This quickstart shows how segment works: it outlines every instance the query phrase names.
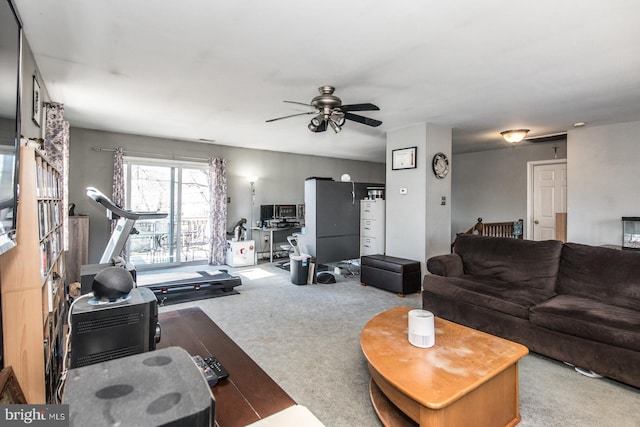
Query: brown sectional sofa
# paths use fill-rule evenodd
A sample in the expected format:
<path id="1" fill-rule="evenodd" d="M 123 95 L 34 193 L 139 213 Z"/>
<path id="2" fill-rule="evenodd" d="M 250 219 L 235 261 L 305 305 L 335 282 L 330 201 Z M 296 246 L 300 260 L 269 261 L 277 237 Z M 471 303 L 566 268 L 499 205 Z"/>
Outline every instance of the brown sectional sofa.
<path id="1" fill-rule="evenodd" d="M 533 351 L 577 366 L 640 388 L 640 252 L 627 251 L 556 241 L 535 241 L 468 235 L 458 235 L 453 253 L 432 257 L 427 262 L 428 272 L 423 281 L 423 308 L 443 318 L 521 343 Z"/>

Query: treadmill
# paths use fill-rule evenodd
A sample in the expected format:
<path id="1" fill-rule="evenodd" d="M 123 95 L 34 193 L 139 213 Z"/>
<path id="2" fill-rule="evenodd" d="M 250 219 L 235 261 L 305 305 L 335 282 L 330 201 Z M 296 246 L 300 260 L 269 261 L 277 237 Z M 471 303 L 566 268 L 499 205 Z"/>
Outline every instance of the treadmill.
<path id="1" fill-rule="evenodd" d="M 120 257 L 130 234 L 138 233 L 134 227 L 136 221 L 140 219 L 161 219 L 167 217 L 168 213 L 152 212 L 138 212 L 124 209 L 117 205 L 108 197 L 94 187 L 87 187 L 86 195 L 106 208 L 108 218 L 118 220 L 100 260 L 100 264 L 86 265 L 81 266 L 81 294 L 90 292 L 94 276 L 103 269 L 110 266 L 123 263 Z M 181 280 L 177 280 L 154 284 L 142 285 L 153 291 L 160 305 L 196 300 L 239 293 L 234 288 L 242 284 L 240 277 L 228 274 L 227 270 L 219 270 L 219 273 L 212 275 L 204 271 L 198 272 L 199 276 Z M 135 267 L 131 263 L 126 263 L 126 267 L 131 273 L 135 282 L 136 278 Z"/>
<path id="2" fill-rule="evenodd" d="M 127 240 L 130 234 L 135 233 L 134 228 L 135 222 L 139 219 L 160 219 L 168 217 L 168 213 L 152 212 L 137 212 L 123 209 L 117 205 L 97 189 L 92 187 L 88 187 L 86 193 L 91 199 L 104 206 L 107 210 L 107 215 L 109 219 L 118 219 L 116 226 L 104 251 L 99 263 L 111 263 L 114 257 L 119 257 L 124 249 Z"/>

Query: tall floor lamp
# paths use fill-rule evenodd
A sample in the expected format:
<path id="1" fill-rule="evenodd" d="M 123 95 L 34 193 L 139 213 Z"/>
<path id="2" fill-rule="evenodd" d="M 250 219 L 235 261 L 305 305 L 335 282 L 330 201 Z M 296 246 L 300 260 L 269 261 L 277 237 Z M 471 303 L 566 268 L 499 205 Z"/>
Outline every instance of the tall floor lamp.
<path id="1" fill-rule="evenodd" d="M 250 199 L 250 220 L 248 228 L 249 228 L 249 240 L 253 240 L 252 236 L 253 222 L 253 214 L 255 202 L 255 183 L 259 177 L 255 176 L 247 176 L 247 180 L 249 181 L 251 190 Z"/>

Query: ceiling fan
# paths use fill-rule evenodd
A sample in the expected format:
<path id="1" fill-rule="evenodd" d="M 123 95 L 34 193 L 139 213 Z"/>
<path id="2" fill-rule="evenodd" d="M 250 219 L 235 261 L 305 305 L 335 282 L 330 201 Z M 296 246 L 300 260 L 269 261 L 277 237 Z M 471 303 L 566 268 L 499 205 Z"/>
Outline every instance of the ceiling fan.
<path id="1" fill-rule="evenodd" d="M 350 120 L 373 127 L 381 126 L 382 122 L 374 119 L 351 113 L 353 111 L 367 111 L 380 110 L 376 105 L 369 103 L 342 105 L 341 99 L 334 95 L 335 87 L 326 84 L 318 89 L 320 94 L 312 99 L 309 104 L 293 101 L 282 101 L 284 102 L 302 105 L 314 108 L 313 111 L 305 112 L 281 117 L 268 120 L 265 122 L 271 122 L 287 118 L 303 115 L 315 115 L 309 123 L 308 128 L 311 132 L 324 132 L 329 125 L 335 133 L 339 133 L 346 120 Z"/>

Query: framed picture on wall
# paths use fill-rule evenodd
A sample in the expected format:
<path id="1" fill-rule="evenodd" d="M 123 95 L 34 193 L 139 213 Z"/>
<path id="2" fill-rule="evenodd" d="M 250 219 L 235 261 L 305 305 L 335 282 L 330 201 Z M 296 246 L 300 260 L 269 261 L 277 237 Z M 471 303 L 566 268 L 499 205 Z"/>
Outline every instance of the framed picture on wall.
<path id="1" fill-rule="evenodd" d="M 417 147 L 410 147 L 408 148 L 392 150 L 392 170 L 411 169 L 417 167 L 416 161 Z"/>
<path id="2" fill-rule="evenodd" d="M 33 102 L 32 115 L 32 119 L 36 125 L 40 126 L 41 123 L 42 103 L 40 91 L 40 87 L 35 75 L 33 77 Z"/>
<path id="3" fill-rule="evenodd" d="M 11 366 L 3 368 L 0 374 L 0 404 L 4 405 L 11 404 L 27 404 L 27 401 Z"/>

